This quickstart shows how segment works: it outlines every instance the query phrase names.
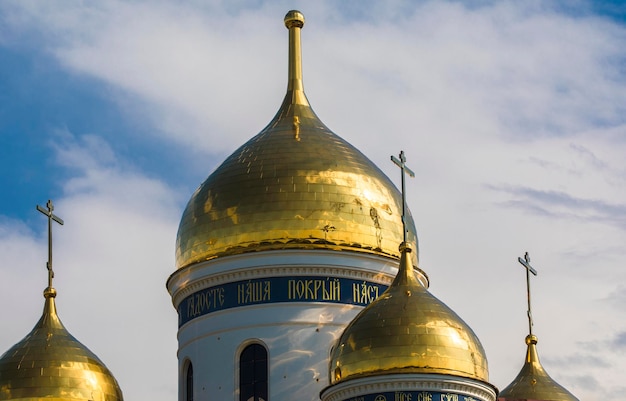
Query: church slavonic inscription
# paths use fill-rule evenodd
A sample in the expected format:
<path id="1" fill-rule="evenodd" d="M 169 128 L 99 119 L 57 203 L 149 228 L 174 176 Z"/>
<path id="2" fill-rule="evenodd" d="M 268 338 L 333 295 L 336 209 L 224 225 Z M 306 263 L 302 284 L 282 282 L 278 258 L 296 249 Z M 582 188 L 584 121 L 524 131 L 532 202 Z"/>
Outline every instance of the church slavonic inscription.
<path id="1" fill-rule="evenodd" d="M 217 309 L 224 305 L 224 289 L 220 287 L 215 288 L 210 288 L 196 293 L 187 299 L 186 306 L 188 315 L 194 317 L 202 315 L 209 312 L 209 311 Z"/>
<path id="2" fill-rule="evenodd" d="M 198 317 L 214 312 L 248 305 L 291 302 L 319 302 L 348 304 L 365 306 L 372 302 L 386 290 L 387 286 L 379 283 L 342 277 L 324 276 L 295 276 L 268 277 L 231 282 L 222 284 L 198 291 L 184 298 L 178 306 L 179 322 L 180 326 Z"/>
<path id="3" fill-rule="evenodd" d="M 341 288 L 339 279 L 335 278 L 333 279 L 328 277 L 324 279 L 305 279 L 289 280 L 288 285 L 288 300 L 330 301 L 341 301 Z"/>
<path id="4" fill-rule="evenodd" d="M 399 391 L 395 393 L 394 401 L 414 401 L 411 393 L 401 392 Z M 419 399 L 419 393 L 418 395 L 418 401 Z M 431 401 L 429 398 L 427 401 Z"/>
<path id="5" fill-rule="evenodd" d="M 271 283 L 269 280 L 261 281 L 253 281 L 251 280 L 247 282 L 238 284 L 237 287 L 238 305 L 243 305 L 265 301 L 270 302 L 271 300 Z"/>
<path id="6" fill-rule="evenodd" d="M 377 285 L 363 281 L 362 283 L 353 283 L 353 302 L 359 304 L 369 304 L 378 298 L 379 294 L 379 285 Z"/>

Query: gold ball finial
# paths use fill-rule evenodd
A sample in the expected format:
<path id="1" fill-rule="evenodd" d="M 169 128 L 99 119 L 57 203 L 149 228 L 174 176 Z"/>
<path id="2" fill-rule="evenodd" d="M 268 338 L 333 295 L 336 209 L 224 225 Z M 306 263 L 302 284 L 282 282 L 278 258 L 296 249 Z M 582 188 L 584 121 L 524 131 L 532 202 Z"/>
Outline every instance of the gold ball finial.
<path id="1" fill-rule="evenodd" d="M 48 299 L 49 298 L 55 298 L 57 294 L 57 292 L 55 288 L 51 287 L 46 287 L 43 292 L 44 298 Z"/>
<path id="2" fill-rule="evenodd" d="M 290 10 L 286 15 L 284 19 L 285 25 L 288 29 L 290 29 L 294 27 L 301 28 L 303 27 L 305 20 L 304 16 L 300 11 L 296 10 Z"/>
<path id="3" fill-rule="evenodd" d="M 412 252 L 412 247 L 410 243 L 406 242 L 402 242 L 399 246 L 399 250 L 401 253 L 405 251 L 408 253 Z"/>
<path id="4" fill-rule="evenodd" d="M 531 334 L 531 335 L 526 336 L 525 341 L 527 345 L 533 344 L 537 344 L 538 340 L 537 336 Z"/>

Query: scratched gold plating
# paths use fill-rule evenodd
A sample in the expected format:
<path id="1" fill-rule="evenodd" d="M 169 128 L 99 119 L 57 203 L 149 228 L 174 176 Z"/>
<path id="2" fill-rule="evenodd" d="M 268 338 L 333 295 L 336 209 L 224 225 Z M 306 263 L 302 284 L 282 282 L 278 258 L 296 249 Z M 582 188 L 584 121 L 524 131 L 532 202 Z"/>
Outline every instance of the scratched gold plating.
<path id="1" fill-rule="evenodd" d="M 310 106 L 303 89 L 300 44 L 300 32 L 304 22 L 303 14 L 291 10 L 285 18 L 285 24 L 289 30 L 289 76 L 286 96 L 276 115 L 268 126 L 229 156 L 200 186 L 192 196 L 182 216 L 177 236 L 176 253 L 176 267 L 181 268 L 217 257 L 255 251 L 282 249 L 324 249 L 361 252 L 398 258 L 397 244 L 403 240 L 401 216 L 402 204 L 400 193 L 391 181 L 369 160 L 358 150 L 328 129 L 316 115 Z M 408 241 L 417 246 L 417 240 L 412 217 L 407 214 Z M 413 264 L 417 266 L 417 251 L 413 255 Z"/>
<path id="2" fill-rule="evenodd" d="M 123 401 L 123 396 L 117 382 L 111 373 L 98 357 L 72 336 L 64 327 L 57 315 L 54 299 L 56 295 L 54 288 L 49 287 L 44 291 L 45 303 L 42 317 L 29 334 L 0 357 L 0 400 L 56 401 L 83 400 L 106 401 Z"/>
<path id="3" fill-rule="evenodd" d="M 363 310 L 359 314 L 343 332 L 331 354 L 329 378 L 331 385 L 350 379 L 390 373 L 406 373 L 445 374 L 470 378 L 488 382 L 488 368 L 485 352 L 477 337 L 465 322 L 448 307 L 428 292 L 417 280 L 413 271 L 409 255 L 411 249 L 403 243 L 399 272 L 390 287 L 376 300 Z"/>

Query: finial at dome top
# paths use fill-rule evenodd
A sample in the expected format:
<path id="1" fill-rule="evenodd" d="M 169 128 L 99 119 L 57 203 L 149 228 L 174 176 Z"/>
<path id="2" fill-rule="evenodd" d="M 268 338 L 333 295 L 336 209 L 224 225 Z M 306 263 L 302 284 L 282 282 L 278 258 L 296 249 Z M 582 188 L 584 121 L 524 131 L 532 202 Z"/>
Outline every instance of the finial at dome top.
<path id="1" fill-rule="evenodd" d="M 284 19 L 285 25 L 289 30 L 288 86 L 288 91 L 287 95 L 290 99 L 290 104 L 296 104 L 309 106 L 304 90 L 302 76 L 302 68 L 301 45 L 300 32 L 305 20 L 303 14 L 296 10 L 291 10 L 286 15 Z"/>
<path id="2" fill-rule="evenodd" d="M 284 19 L 285 25 L 288 29 L 295 27 L 300 28 L 302 28 L 304 24 L 305 20 L 304 16 L 300 11 L 296 10 L 290 10 L 286 15 Z"/>

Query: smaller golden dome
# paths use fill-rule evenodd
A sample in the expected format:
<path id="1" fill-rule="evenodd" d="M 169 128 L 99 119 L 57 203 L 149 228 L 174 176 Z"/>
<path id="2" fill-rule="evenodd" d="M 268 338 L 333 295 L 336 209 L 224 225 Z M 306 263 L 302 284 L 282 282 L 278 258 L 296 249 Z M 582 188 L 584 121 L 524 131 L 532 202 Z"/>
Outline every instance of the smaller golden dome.
<path id="1" fill-rule="evenodd" d="M 550 377 L 541 365 L 536 348 L 537 341 L 537 337 L 531 334 L 526 337 L 527 350 L 525 362 L 520 372 L 510 385 L 501 391 L 498 397 L 498 401 L 536 400 L 541 401 L 579 401 L 576 397 Z"/>
<path id="2" fill-rule="evenodd" d="M 332 352 L 329 374 L 331 385 L 345 380 L 382 374 L 396 373 L 445 374 L 475 379 L 488 382 L 488 370 L 485 352 L 477 337 L 466 323 L 453 311 L 426 290 L 416 279 L 410 259 L 411 248 L 404 244 L 400 247 L 401 255 L 399 271 L 391 286 L 375 301 L 359 313 L 342 334 Z"/>
<path id="3" fill-rule="evenodd" d="M 55 302 L 56 290 L 48 286 L 44 292 L 45 304 L 42 317 L 29 334 L 0 357 L 0 400 L 51 401 L 91 400 L 96 401 L 123 401 L 123 396 L 120 387 L 111 373 L 98 357 L 72 336 L 65 328 L 57 316 Z"/>

